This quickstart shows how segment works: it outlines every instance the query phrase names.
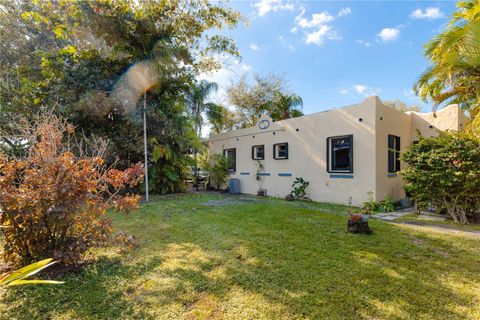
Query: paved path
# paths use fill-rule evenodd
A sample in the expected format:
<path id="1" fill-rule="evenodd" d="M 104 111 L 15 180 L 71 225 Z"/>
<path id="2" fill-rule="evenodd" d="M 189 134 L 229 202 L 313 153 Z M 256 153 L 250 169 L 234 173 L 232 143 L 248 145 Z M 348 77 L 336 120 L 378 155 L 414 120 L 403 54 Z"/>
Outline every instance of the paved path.
<path id="1" fill-rule="evenodd" d="M 379 219 L 387 221 L 392 221 L 408 214 L 414 213 L 414 209 L 412 208 L 409 208 L 405 209 L 392 212 L 380 213 L 374 214 L 373 213 L 372 218 Z"/>

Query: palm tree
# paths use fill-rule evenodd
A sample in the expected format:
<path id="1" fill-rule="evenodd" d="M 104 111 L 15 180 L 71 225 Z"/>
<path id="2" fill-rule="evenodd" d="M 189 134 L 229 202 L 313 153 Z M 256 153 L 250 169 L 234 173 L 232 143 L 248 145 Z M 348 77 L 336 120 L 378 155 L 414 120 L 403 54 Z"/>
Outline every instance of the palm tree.
<path id="1" fill-rule="evenodd" d="M 281 120 L 302 116 L 303 114 L 299 108 L 303 107 L 303 101 L 301 97 L 295 94 L 287 95 L 289 94 L 282 94 L 281 92 L 277 92 L 275 101 L 274 101 L 272 106 L 269 111 L 271 117 L 274 121 Z"/>
<path id="2" fill-rule="evenodd" d="M 432 65 L 421 74 L 414 86 L 414 90 L 424 101 L 431 100 L 435 103 L 435 108 L 444 103 L 457 103 L 463 108 L 472 112 L 480 107 L 480 61 L 480 0 L 471 0 L 457 3 L 459 10 L 453 14 L 451 21 L 442 33 L 436 36 L 425 45 L 424 55 L 431 61 Z"/>
<path id="3" fill-rule="evenodd" d="M 206 116 L 211 126 L 212 131 L 217 134 L 225 131 L 232 130 L 236 125 L 238 121 L 237 114 L 231 111 L 227 108 L 221 105 L 214 105 L 206 110 Z"/>
<path id="4" fill-rule="evenodd" d="M 203 114 L 205 113 L 209 114 L 216 108 L 215 104 L 207 101 L 211 94 L 218 90 L 218 85 L 214 82 L 210 82 L 205 80 L 201 80 L 201 81 L 191 86 L 189 91 L 186 93 L 185 98 L 187 107 L 193 119 L 194 123 L 194 129 L 199 138 L 201 138 L 203 126 Z M 198 152 L 197 148 L 194 148 L 194 159 L 195 163 L 194 167 L 195 173 L 195 181 L 196 189 L 198 190 L 199 171 L 197 164 L 197 156 Z"/>
<path id="5" fill-rule="evenodd" d="M 190 89 L 186 95 L 186 103 L 194 122 L 195 127 L 195 131 L 200 138 L 203 126 L 203 117 L 204 113 L 209 113 L 216 108 L 216 104 L 207 101 L 210 96 L 218 90 L 218 85 L 214 82 L 210 82 L 206 80 L 202 80 L 197 83 L 192 85 Z"/>

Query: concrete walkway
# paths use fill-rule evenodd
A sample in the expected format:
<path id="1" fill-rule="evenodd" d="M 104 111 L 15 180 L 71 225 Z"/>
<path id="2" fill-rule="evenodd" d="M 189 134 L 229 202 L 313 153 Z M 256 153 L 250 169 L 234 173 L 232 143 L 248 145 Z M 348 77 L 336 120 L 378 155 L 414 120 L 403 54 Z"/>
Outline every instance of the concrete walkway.
<path id="1" fill-rule="evenodd" d="M 372 218 L 377 219 L 388 221 L 393 221 L 396 219 L 401 217 L 415 212 L 413 208 L 409 208 L 405 209 L 392 212 L 379 213 L 375 214 L 372 215 Z"/>

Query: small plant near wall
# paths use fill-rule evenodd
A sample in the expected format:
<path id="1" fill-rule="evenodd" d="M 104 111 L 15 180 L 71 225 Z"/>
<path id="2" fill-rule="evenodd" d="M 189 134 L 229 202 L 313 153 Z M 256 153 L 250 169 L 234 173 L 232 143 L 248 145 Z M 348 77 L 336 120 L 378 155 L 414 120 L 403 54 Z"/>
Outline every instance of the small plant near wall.
<path id="1" fill-rule="evenodd" d="M 378 212 L 380 208 L 380 204 L 376 201 L 374 199 L 374 195 L 373 191 L 368 191 L 370 192 L 367 192 L 368 199 L 367 201 L 363 203 L 363 207 L 362 207 L 364 211 L 369 213 L 374 212 Z"/>
<path id="2" fill-rule="evenodd" d="M 395 205 L 391 194 L 388 194 L 384 200 L 380 202 L 381 209 L 385 212 L 391 212 L 395 211 Z"/>
<path id="3" fill-rule="evenodd" d="M 368 201 L 364 202 L 362 207 L 364 211 L 364 212 L 368 213 L 377 212 L 391 212 L 395 211 L 395 204 L 394 202 L 391 194 L 388 194 L 384 200 L 379 202 L 374 200 L 374 194 L 371 190 L 367 193 L 368 197 Z"/>
<path id="4" fill-rule="evenodd" d="M 297 199 L 309 199 L 307 195 L 306 189 L 307 189 L 310 183 L 303 178 L 301 177 L 296 177 L 296 179 L 292 185 L 293 190 L 292 188 L 291 194 L 287 195 L 286 200 L 291 201 Z"/>
<path id="5" fill-rule="evenodd" d="M 265 171 L 265 167 L 263 163 L 259 160 L 257 160 L 257 165 L 256 178 L 259 188 L 257 192 L 257 195 L 260 196 L 266 196 L 266 190 L 262 188 L 265 180 L 265 176 L 263 174 Z"/>
<path id="6" fill-rule="evenodd" d="M 227 158 L 220 154 L 215 154 L 210 157 L 208 162 L 204 164 L 205 170 L 209 172 L 211 186 L 215 188 L 218 191 L 221 187 L 225 185 L 227 181 L 228 173 L 227 166 L 228 162 Z"/>

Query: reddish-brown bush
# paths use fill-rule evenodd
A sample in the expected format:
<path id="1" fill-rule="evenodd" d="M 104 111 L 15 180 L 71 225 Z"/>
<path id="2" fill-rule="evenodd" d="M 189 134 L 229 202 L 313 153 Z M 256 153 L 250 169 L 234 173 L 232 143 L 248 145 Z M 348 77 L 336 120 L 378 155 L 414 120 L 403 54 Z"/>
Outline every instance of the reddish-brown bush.
<path id="1" fill-rule="evenodd" d="M 25 130 L 22 138 L 28 140 L 30 145 L 28 155 L 22 158 L 10 158 L 0 154 L 0 227 L 0 232 L 4 235 L 3 257 L 5 261 L 17 266 L 50 257 L 65 264 L 76 264 L 88 249 L 111 239 L 112 221 L 105 217 L 106 210 L 112 207 L 119 211 L 128 212 L 137 207 L 140 196 L 128 194 L 127 189 L 136 185 L 141 181 L 143 164 L 138 164 L 124 171 L 106 167 L 103 158 L 105 143 L 99 140 L 76 143 L 74 137 L 74 128 L 64 121 L 53 116 L 44 116 L 39 119 L 37 123 Z"/>

